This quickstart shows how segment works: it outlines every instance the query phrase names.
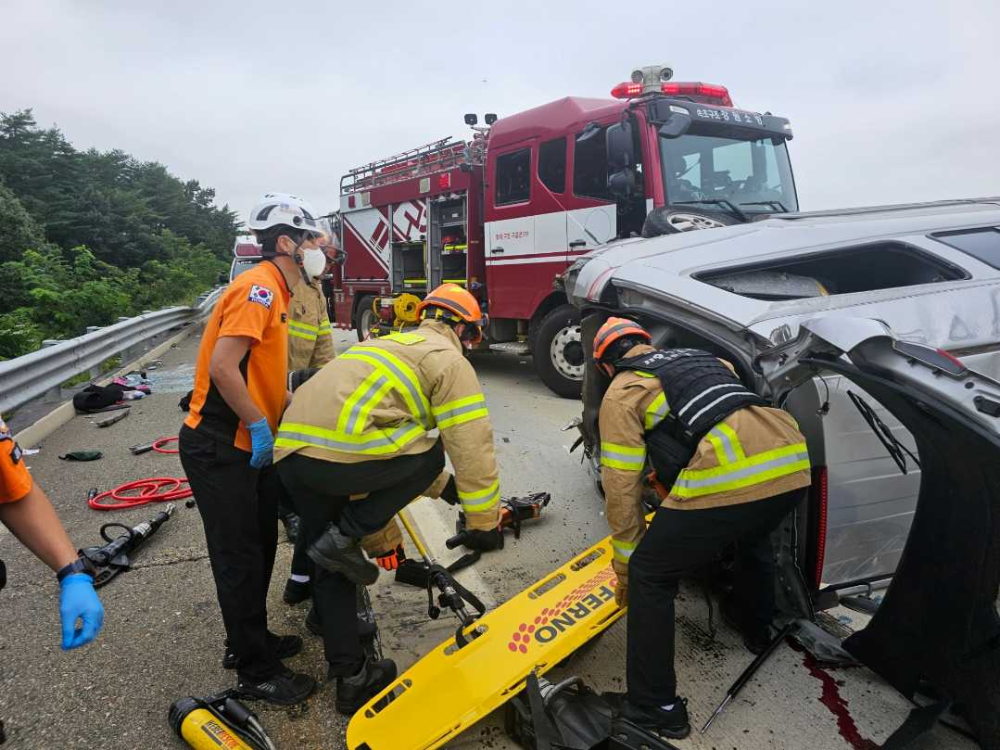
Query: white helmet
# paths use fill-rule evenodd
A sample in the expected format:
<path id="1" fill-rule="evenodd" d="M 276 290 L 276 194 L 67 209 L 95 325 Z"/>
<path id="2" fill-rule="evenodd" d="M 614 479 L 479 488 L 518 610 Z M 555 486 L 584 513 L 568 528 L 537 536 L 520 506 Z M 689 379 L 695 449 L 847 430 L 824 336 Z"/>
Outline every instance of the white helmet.
<path id="1" fill-rule="evenodd" d="M 286 193 L 266 193 L 261 200 L 253 209 L 250 216 L 249 228 L 255 232 L 259 232 L 279 225 L 305 231 L 318 236 L 324 232 L 318 222 L 316 212 L 310 204 L 297 196 Z"/>

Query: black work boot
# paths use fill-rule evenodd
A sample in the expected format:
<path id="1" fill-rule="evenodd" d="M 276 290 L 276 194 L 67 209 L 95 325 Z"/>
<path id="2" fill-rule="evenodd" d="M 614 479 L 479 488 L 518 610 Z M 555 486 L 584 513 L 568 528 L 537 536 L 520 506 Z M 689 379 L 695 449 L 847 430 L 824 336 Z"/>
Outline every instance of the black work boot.
<path id="1" fill-rule="evenodd" d="M 311 581 L 301 582 L 289 578 L 286 582 L 283 594 L 283 601 L 290 605 L 295 605 L 309 599 L 311 595 Z"/>
<path id="2" fill-rule="evenodd" d="M 741 634 L 745 648 L 752 654 L 758 655 L 764 651 L 771 640 L 770 629 L 766 626 L 761 626 L 755 623 L 751 623 L 751 618 L 747 616 L 732 596 L 728 596 L 721 601 L 720 610 L 723 620 L 731 627 Z"/>
<path id="3" fill-rule="evenodd" d="M 306 674 L 296 673 L 281 665 L 280 670 L 275 674 L 266 678 L 252 678 L 239 675 L 237 688 L 242 697 L 253 699 L 261 699 L 276 705 L 291 705 L 299 703 L 308 698 L 315 688 L 316 684 L 314 679 Z"/>
<path id="4" fill-rule="evenodd" d="M 685 739 L 690 733 L 690 726 L 686 707 L 687 700 L 679 697 L 674 699 L 672 710 L 668 711 L 659 706 L 640 706 L 632 704 L 626 694 L 622 699 L 620 705 L 620 717 L 647 731 L 671 739 Z"/>
<path id="5" fill-rule="evenodd" d="M 296 655 L 301 651 L 303 644 L 301 637 L 294 635 L 281 636 L 268 632 L 267 637 L 267 643 L 276 657 L 282 660 Z M 225 650 L 222 664 L 225 669 L 238 669 L 240 665 L 240 658 L 230 650 L 228 639 L 225 643 Z"/>
<path id="6" fill-rule="evenodd" d="M 374 584 L 378 576 L 378 566 L 365 559 L 358 541 L 344 535 L 336 525 L 331 523 L 319 538 L 307 548 L 307 555 L 316 564 L 333 573 L 339 573 L 356 584 L 367 586 Z"/>
<path id="7" fill-rule="evenodd" d="M 351 716 L 377 694 L 387 687 L 397 677 L 397 667 L 391 659 L 382 659 L 377 661 L 365 660 L 359 672 L 351 677 L 336 677 L 336 696 L 335 705 L 338 712 L 347 716 Z"/>

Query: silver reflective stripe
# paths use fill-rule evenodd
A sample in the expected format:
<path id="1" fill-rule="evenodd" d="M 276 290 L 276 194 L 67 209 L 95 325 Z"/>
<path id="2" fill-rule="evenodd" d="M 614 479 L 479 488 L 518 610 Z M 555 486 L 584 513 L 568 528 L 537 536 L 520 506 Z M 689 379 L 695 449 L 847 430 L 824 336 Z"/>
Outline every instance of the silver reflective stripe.
<path id="1" fill-rule="evenodd" d="M 686 411 L 710 393 L 717 390 L 727 388 L 744 388 L 740 383 L 727 383 L 723 384 L 717 385 L 707 389 L 690 401 L 678 412 L 677 416 L 679 417 L 683 416 Z M 697 415 L 689 420 L 689 422 L 693 423 Z M 703 409 L 697 413 L 702 413 Z"/>
<path id="2" fill-rule="evenodd" d="M 397 439 L 417 426 L 411 423 L 405 423 L 388 435 L 381 432 L 368 438 L 360 439 L 356 442 L 337 441 L 329 438 L 293 431 L 279 430 L 278 437 L 301 442 L 343 452 L 356 453 L 372 448 L 395 445 Z"/>
<path id="3" fill-rule="evenodd" d="M 718 439 L 719 442 L 723 448 L 729 463 L 735 463 L 738 459 L 736 452 L 728 434 L 727 434 L 718 427 L 715 427 L 708 433 Z"/>
<path id="4" fill-rule="evenodd" d="M 641 466 L 645 461 L 645 452 L 638 454 L 629 454 L 607 449 L 602 446 L 601 454 L 602 458 L 606 458 L 610 460 L 617 460 L 622 462 Z"/>
<path id="5" fill-rule="evenodd" d="M 738 385 L 736 386 L 740 388 L 739 392 L 726 394 L 713 401 L 697 412 L 690 418 L 689 423 L 694 424 L 700 415 L 720 403 L 730 398 L 744 396 L 747 392 L 742 386 Z"/>
<path id="6" fill-rule="evenodd" d="M 426 428 L 430 428 L 433 424 L 429 419 L 423 403 L 423 396 L 418 389 L 418 385 L 413 382 L 417 375 L 412 370 L 408 373 L 401 370 L 394 362 L 375 347 L 357 347 L 347 352 L 362 356 L 370 356 L 375 358 L 396 375 L 409 392 L 417 408 L 420 421 Z"/>
<path id="7" fill-rule="evenodd" d="M 369 387 L 362 396 L 355 401 L 349 414 L 346 423 L 346 431 L 352 433 L 356 431 L 357 426 L 356 422 L 360 412 L 375 393 L 389 381 L 383 376 L 379 376 Z"/>
<path id="8" fill-rule="evenodd" d="M 803 461 L 809 461 L 808 451 L 801 451 L 736 470 L 730 471 L 702 479 L 686 479 L 683 471 L 673 486 L 691 489 L 696 489 L 725 484 L 743 479 L 788 465 Z"/>
<path id="9" fill-rule="evenodd" d="M 442 412 L 435 413 L 436 421 L 440 423 L 452 418 L 466 413 L 486 409 L 485 399 L 480 399 L 469 404 Z"/>

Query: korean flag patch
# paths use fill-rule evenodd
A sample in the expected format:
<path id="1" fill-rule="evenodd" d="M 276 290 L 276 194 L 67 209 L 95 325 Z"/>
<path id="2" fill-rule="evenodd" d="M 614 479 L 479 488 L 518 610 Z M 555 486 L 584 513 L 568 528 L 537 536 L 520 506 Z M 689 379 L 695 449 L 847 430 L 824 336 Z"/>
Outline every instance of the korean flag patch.
<path id="1" fill-rule="evenodd" d="M 251 302 L 256 302 L 270 309 L 273 300 L 274 294 L 269 288 L 254 284 L 251 288 L 248 300 Z"/>

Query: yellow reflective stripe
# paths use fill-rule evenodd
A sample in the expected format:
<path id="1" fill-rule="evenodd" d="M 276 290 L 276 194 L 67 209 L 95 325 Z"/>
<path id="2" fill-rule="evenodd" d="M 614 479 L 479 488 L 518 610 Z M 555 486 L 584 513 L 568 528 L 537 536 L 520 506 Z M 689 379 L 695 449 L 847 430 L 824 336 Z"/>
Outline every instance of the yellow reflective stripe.
<path id="1" fill-rule="evenodd" d="M 646 409 L 644 421 L 644 429 L 648 432 L 658 425 L 669 413 L 669 408 L 666 401 L 666 395 L 662 391 L 649 405 Z"/>
<path id="2" fill-rule="evenodd" d="M 724 446 L 727 451 L 727 456 L 731 451 L 734 461 L 741 461 L 746 459 L 746 455 L 738 435 L 732 427 L 724 423 L 719 423 L 713 428 L 712 432 L 717 434 L 720 433 L 725 438 L 723 442 Z"/>
<path id="3" fill-rule="evenodd" d="M 638 472 L 644 469 L 646 451 L 645 446 L 639 447 L 621 445 L 604 441 L 601 445 L 601 465 L 621 470 Z"/>
<path id="4" fill-rule="evenodd" d="M 407 422 L 390 431 L 377 429 L 359 435 L 355 435 L 299 423 L 282 423 L 279 427 L 278 435 L 274 445 L 278 448 L 289 448 L 316 447 L 332 451 L 368 455 L 378 455 L 398 452 L 426 433 L 423 427 L 418 424 Z"/>
<path id="5" fill-rule="evenodd" d="M 481 512 L 489 510 L 498 504 L 500 500 L 499 480 L 496 480 L 487 488 L 470 492 L 466 492 L 459 490 L 458 494 L 463 510 L 467 513 Z"/>
<path id="6" fill-rule="evenodd" d="M 418 334 L 402 332 L 395 332 L 381 337 L 382 340 L 396 341 L 405 345 L 410 345 L 424 341 L 425 337 Z"/>
<path id="7" fill-rule="evenodd" d="M 381 386 L 371 394 L 361 408 L 358 414 L 354 425 L 350 432 L 357 434 L 362 432 L 368 421 L 369 416 L 374 407 L 380 403 L 392 387 L 392 384 L 384 379 Z"/>
<path id="8" fill-rule="evenodd" d="M 798 443 L 758 454 L 737 462 L 707 469 L 699 470 L 683 469 L 671 489 L 671 494 L 684 499 L 749 487 L 777 478 L 810 468 L 807 448 L 805 443 Z"/>
<path id="9" fill-rule="evenodd" d="M 656 376 L 655 374 L 643 371 L 637 370 L 633 370 L 634 374 L 640 377 L 645 378 L 655 378 Z"/>
<path id="10" fill-rule="evenodd" d="M 620 562 L 627 563 L 632 554 L 638 546 L 638 542 L 625 542 L 612 538 L 611 543 L 613 551 L 613 558 Z"/>
<path id="11" fill-rule="evenodd" d="M 432 407 L 431 411 L 435 418 L 439 429 L 443 429 L 479 419 L 488 417 L 488 411 L 485 404 L 485 397 L 481 393 L 444 403 L 437 407 Z"/>
<path id="12" fill-rule="evenodd" d="M 318 333 L 320 330 L 320 326 L 316 326 L 297 320 L 289 318 L 287 322 L 289 328 L 296 328 L 306 332 Z"/>
<path id="13" fill-rule="evenodd" d="M 359 404 L 369 392 L 380 387 L 375 383 L 386 380 L 379 370 L 375 369 L 360 383 L 345 401 L 341 409 L 336 426 L 337 432 L 349 432 L 352 421 L 360 408 Z"/>
<path id="14" fill-rule="evenodd" d="M 310 341 L 316 341 L 318 337 L 317 334 L 303 333 L 289 327 L 288 332 L 289 336 L 295 337 Z"/>
<path id="15" fill-rule="evenodd" d="M 341 359 L 363 361 L 382 371 L 382 374 L 389 378 L 403 398 L 414 417 L 429 430 L 435 423 L 429 413 L 430 405 L 420 386 L 419 380 L 411 368 L 394 355 L 384 350 L 369 346 L 355 346 L 342 355 Z"/>

